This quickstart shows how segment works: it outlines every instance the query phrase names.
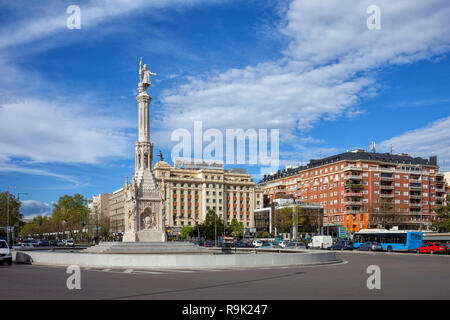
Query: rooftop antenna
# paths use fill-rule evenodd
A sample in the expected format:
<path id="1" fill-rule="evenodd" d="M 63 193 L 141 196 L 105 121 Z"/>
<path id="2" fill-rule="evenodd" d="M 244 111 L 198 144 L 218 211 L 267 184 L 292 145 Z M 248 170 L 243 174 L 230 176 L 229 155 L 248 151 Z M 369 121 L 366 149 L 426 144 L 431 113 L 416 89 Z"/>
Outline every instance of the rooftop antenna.
<path id="1" fill-rule="evenodd" d="M 371 147 L 370 148 L 373 153 L 375 153 L 376 152 L 375 143 L 373 140 L 371 143 Z"/>

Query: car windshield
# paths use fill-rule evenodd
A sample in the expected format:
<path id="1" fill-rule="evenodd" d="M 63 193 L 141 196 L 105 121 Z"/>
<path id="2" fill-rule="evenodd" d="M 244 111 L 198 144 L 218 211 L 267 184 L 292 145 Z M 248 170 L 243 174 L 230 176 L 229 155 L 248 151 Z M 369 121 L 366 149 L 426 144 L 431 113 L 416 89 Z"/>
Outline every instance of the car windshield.
<path id="1" fill-rule="evenodd" d="M 7 243 L 4 241 L 0 241 L 0 248 L 8 248 Z"/>

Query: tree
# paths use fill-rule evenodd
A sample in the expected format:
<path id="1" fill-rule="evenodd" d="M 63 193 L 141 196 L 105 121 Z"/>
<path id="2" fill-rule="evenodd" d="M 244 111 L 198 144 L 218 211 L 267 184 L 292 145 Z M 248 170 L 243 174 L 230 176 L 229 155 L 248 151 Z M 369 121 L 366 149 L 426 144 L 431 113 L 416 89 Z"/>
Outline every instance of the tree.
<path id="1" fill-rule="evenodd" d="M 51 230 L 50 222 L 50 218 L 46 216 L 40 216 L 40 215 L 36 217 L 31 221 L 25 224 L 21 229 L 19 233 L 20 237 L 32 237 L 36 235 L 40 236 L 41 237 L 43 233 L 52 231 Z"/>
<path id="2" fill-rule="evenodd" d="M 191 236 L 193 234 L 194 230 L 194 228 L 188 225 L 187 226 L 183 226 L 180 231 L 181 235 L 182 238 L 185 239 L 189 236 Z"/>
<path id="3" fill-rule="evenodd" d="M 58 231 L 62 229 L 62 231 L 69 230 L 73 239 L 73 230 L 77 230 L 80 229 L 81 223 L 85 221 L 89 214 L 90 210 L 84 206 L 84 197 L 78 193 L 73 196 L 65 195 L 59 198 L 58 202 L 54 204 L 52 219 L 57 225 Z"/>
<path id="4" fill-rule="evenodd" d="M 301 226 L 306 220 L 302 213 L 302 209 L 299 205 L 294 208 L 292 207 L 284 207 L 280 210 L 276 211 L 274 219 L 274 224 L 277 228 L 277 233 L 289 233 L 294 225 Z M 297 221 L 295 221 L 296 211 L 293 209 L 297 210 Z"/>
<path id="5" fill-rule="evenodd" d="M 231 232 L 234 237 L 243 237 L 244 227 L 243 223 L 238 221 L 236 218 L 233 218 L 231 222 L 231 228 L 232 232 Z"/>
<path id="6" fill-rule="evenodd" d="M 437 221 L 433 225 L 436 230 L 440 232 L 450 232 L 450 196 L 447 196 L 447 200 L 443 206 L 440 206 L 435 209 L 436 212 L 438 217 Z"/>
<path id="7" fill-rule="evenodd" d="M 262 233 L 261 237 L 264 238 L 270 238 L 271 236 L 269 232 L 266 231 Z"/>
<path id="8" fill-rule="evenodd" d="M 13 226 L 15 230 L 19 231 L 20 228 L 23 224 L 22 220 L 24 215 L 20 214 L 20 209 L 21 201 L 20 203 L 13 194 L 9 193 L 9 205 L 7 200 L 8 198 L 8 192 L 2 192 L 0 195 L 0 226 L 6 226 L 8 221 L 7 212 L 9 206 L 9 226 Z"/>
<path id="9" fill-rule="evenodd" d="M 217 215 L 214 210 L 209 209 L 206 215 L 205 219 L 203 223 L 199 225 L 200 232 L 202 236 L 206 239 L 214 240 L 216 234 L 220 234 L 221 232 L 224 228 L 224 224 L 221 218 L 217 216 Z"/>

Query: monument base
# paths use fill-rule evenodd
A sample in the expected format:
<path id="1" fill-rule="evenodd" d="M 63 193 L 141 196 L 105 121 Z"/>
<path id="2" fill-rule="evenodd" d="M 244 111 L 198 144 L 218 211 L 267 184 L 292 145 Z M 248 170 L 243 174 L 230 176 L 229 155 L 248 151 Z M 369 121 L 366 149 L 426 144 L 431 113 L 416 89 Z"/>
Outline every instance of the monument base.
<path id="1" fill-rule="evenodd" d="M 167 241 L 165 232 L 156 231 L 150 230 L 142 230 L 144 231 L 132 232 L 125 232 L 124 236 L 123 237 L 123 242 L 165 242 Z"/>
<path id="2" fill-rule="evenodd" d="M 124 233 L 122 241 L 125 242 L 137 242 L 137 236 L 136 232 L 132 231 L 128 231 Z"/>

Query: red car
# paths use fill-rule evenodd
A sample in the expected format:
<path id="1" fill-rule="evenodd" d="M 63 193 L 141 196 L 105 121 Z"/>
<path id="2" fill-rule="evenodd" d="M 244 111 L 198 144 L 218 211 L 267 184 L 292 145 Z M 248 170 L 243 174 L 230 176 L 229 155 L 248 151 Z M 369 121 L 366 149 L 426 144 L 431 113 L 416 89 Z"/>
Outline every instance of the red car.
<path id="1" fill-rule="evenodd" d="M 432 254 L 437 253 L 446 253 L 446 246 L 440 243 L 426 243 L 421 246 L 422 247 L 417 248 L 416 252 L 419 254 L 422 253 L 428 253 Z"/>

